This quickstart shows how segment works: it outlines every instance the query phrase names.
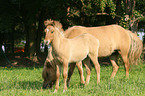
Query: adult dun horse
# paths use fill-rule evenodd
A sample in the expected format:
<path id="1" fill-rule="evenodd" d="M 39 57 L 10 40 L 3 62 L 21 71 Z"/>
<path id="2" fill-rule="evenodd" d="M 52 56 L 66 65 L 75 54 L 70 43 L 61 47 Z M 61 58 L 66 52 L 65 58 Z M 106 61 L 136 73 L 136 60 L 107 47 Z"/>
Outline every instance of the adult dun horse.
<path id="1" fill-rule="evenodd" d="M 64 87 L 63 93 L 66 89 L 67 91 L 67 76 L 68 64 L 76 62 L 77 63 L 83 60 L 88 56 L 92 61 L 95 67 L 97 75 L 97 83 L 101 82 L 100 81 L 100 66 L 98 62 L 98 56 L 99 40 L 90 34 L 86 33 L 80 35 L 72 39 L 68 39 L 63 36 L 64 35 L 62 31 L 60 31 L 57 27 L 47 26 L 45 30 L 46 34 L 45 39 L 45 43 L 46 41 L 48 45 L 49 44 L 51 43 L 53 55 L 53 57 L 61 62 L 62 62 L 63 68 Z M 56 85 L 54 93 L 55 91 L 56 93 L 59 87 L 59 80 L 61 65 L 57 64 L 59 65 L 56 65 Z M 47 84 L 48 82 L 47 80 L 46 82 L 44 78 L 44 82 L 43 85 Z"/>
<path id="2" fill-rule="evenodd" d="M 64 33 L 65 37 L 68 38 L 73 38 L 81 34 L 85 33 L 89 33 L 93 35 L 100 41 L 99 52 L 98 57 L 103 57 L 110 56 L 110 60 L 113 67 L 113 71 L 111 75 L 111 79 L 112 77 L 113 79 L 116 74 L 119 67 L 118 66 L 116 63 L 118 55 L 117 54 L 113 54 L 111 53 L 117 52 L 120 54 L 124 62 L 126 71 L 126 77 L 130 76 L 129 75 L 129 68 L 130 64 L 137 64 L 137 61 L 140 56 L 142 52 L 142 46 L 143 48 L 142 42 L 135 34 L 128 30 L 126 30 L 120 26 L 118 25 L 109 25 L 107 26 L 96 27 L 92 27 L 74 26 L 72 27 L 67 29 Z M 62 28 L 62 24 L 57 21 L 49 20 L 48 20 L 44 22 L 46 24 L 44 25 L 48 25 L 57 26 L 60 30 L 64 30 Z M 74 69 L 75 68 L 73 64 L 70 67 L 71 71 L 69 72 L 68 79 L 68 83 L 69 81 L 71 76 Z M 87 73 L 89 73 L 87 77 L 88 78 L 90 77 L 90 68 L 87 67 Z M 87 79 L 86 78 L 86 83 L 89 83 L 89 79 Z M 81 69 L 79 65 L 81 64 L 78 64 L 78 68 Z M 89 63 L 89 59 L 88 58 L 87 63 Z M 45 71 L 44 69 L 43 71 Z"/>

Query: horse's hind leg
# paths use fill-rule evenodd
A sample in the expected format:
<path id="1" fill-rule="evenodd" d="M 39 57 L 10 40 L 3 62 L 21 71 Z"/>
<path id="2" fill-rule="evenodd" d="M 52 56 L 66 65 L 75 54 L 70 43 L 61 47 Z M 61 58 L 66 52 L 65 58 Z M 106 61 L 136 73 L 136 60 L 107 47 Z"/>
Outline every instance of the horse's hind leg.
<path id="1" fill-rule="evenodd" d="M 79 74 L 80 74 L 81 84 L 85 84 L 83 72 L 82 63 L 81 61 L 77 63 L 76 64 L 78 68 Z"/>
<path id="2" fill-rule="evenodd" d="M 129 70 L 130 66 L 128 56 L 128 54 L 126 54 L 128 52 L 125 53 L 124 51 L 125 54 L 122 53 L 121 54 L 123 60 L 125 64 L 126 76 L 127 77 L 129 77 Z"/>
<path id="3" fill-rule="evenodd" d="M 90 79 L 91 69 L 90 58 L 85 58 L 87 59 L 83 60 L 83 62 L 86 68 L 87 73 L 86 80 L 86 84 L 85 85 L 89 84 Z"/>
<path id="4" fill-rule="evenodd" d="M 129 67 L 130 69 L 129 61 L 127 56 L 122 56 L 123 60 L 125 64 L 126 73 L 126 77 L 129 77 Z"/>
<path id="5" fill-rule="evenodd" d="M 113 54 L 109 57 L 113 68 L 113 71 L 110 78 L 114 78 L 117 72 L 119 67 L 118 66 L 116 63 L 117 62 L 118 54 Z"/>
<path id="6" fill-rule="evenodd" d="M 101 82 L 100 81 L 100 65 L 99 64 L 97 54 L 96 56 L 94 55 L 89 54 L 89 56 L 93 63 L 95 67 L 95 69 L 97 73 L 97 83 Z"/>

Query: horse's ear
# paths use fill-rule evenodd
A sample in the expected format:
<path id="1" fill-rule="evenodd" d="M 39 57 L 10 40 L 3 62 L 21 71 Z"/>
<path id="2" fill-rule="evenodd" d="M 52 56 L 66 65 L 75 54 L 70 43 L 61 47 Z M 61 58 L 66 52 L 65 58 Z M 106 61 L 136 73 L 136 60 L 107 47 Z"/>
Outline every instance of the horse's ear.
<path id="1" fill-rule="evenodd" d="M 50 19 L 51 20 L 46 19 L 48 20 L 44 21 L 44 24 L 45 26 L 50 25 L 54 23 L 54 21 Z"/>
<path id="2" fill-rule="evenodd" d="M 54 21 L 54 25 L 60 29 L 62 29 L 62 24 L 58 21 Z"/>

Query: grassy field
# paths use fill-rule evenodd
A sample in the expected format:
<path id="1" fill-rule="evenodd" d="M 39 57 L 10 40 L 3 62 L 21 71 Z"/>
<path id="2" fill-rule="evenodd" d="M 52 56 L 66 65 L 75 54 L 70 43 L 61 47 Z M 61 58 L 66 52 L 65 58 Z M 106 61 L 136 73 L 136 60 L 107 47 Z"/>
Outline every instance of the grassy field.
<path id="1" fill-rule="evenodd" d="M 70 86 L 66 92 L 65 93 L 61 92 L 63 91 L 63 79 L 61 75 L 60 82 L 60 87 L 58 92 L 57 93 L 53 93 L 54 89 L 54 87 L 51 89 L 47 89 L 43 90 L 42 88 L 42 84 L 43 80 L 41 76 L 42 70 L 44 68 L 6 68 L 0 67 L 0 96 L 44 96 L 49 95 L 58 96 L 67 96 L 65 95 L 72 96 L 145 96 L 145 64 L 141 64 L 137 66 L 131 66 L 130 71 L 130 77 L 127 79 L 125 79 L 125 73 L 123 65 L 122 67 L 121 65 L 114 79 L 110 79 L 110 77 L 112 70 L 112 66 L 101 66 L 101 80 L 100 84 L 97 85 L 96 82 L 96 75 L 95 70 L 93 67 L 91 73 L 91 77 L 89 85 L 85 86 L 81 86 L 80 84 L 80 80 L 77 68 L 76 68 L 71 80 L 70 85 Z M 86 75 L 85 72 L 85 67 L 84 70 L 84 75 Z"/>

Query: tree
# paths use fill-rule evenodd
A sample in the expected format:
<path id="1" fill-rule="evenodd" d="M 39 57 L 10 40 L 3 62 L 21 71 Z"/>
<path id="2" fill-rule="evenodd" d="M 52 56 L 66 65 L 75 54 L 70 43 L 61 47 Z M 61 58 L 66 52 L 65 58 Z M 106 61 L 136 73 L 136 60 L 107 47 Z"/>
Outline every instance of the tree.
<path id="1" fill-rule="evenodd" d="M 92 26 L 105 25 L 106 23 L 105 18 L 110 17 L 108 18 L 116 16 L 115 15 L 115 7 L 116 7 L 114 2 L 111 0 L 77 0 L 75 1 L 71 0 L 69 1 L 68 10 L 68 17 L 70 18 L 68 18 L 70 22 L 81 25 L 86 26 Z"/>
<path id="2" fill-rule="evenodd" d="M 0 41 L 0 48 L 1 46 L 4 42 L 11 42 L 12 52 L 14 51 L 14 42 L 13 42 L 15 38 L 14 39 L 15 26 L 16 22 L 15 24 L 15 18 L 17 17 L 18 11 L 16 10 L 18 6 L 17 7 L 17 2 L 8 0 L 4 0 L 4 1 L 1 0 L 0 3 L 1 8 L 0 9 L 0 14 L 1 12 L 0 19 L 0 35 L 1 33 L 0 38 L 1 38 Z"/>
<path id="3" fill-rule="evenodd" d="M 60 21 L 62 24 L 64 29 L 66 29 L 70 26 L 76 25 L 89 26 L 98 26 L 103 25 L 114 24 L 115 23 L 120 25 L 127 29 L 131 29 L 134 32 L 136 32 L 138 27 L 138 23 L 141 21 L 145 21 L 144 16 L 145 8 L 139 6 L 145 6 L 144 1 L 145 3 L 145 0 L 64 0 L 54 0 L 56 1 L 48 0 L 1 0 L 0 3 L 1 8 L 0 9 L 0 13 L 2 13 L 0 16 L 0 40 L 1 46 L 4 41 L 11 41 L 11 45 L 14 46 L 14 40 L 20 39 L 18 40 L 20 40 L 24 38 L 26 39 L 26 51 L 31 58 L 34 54 L 40 52 L 40 43 L 44 34 L 43 30 L 45 28 L 43 24 L 44 20 L 48 19 L 52 19 Z M 7 35 L 7 34 L 11 34 L 12 35 Z M 13 46 L 12 49 L 13 51 Z"/>
<path id="4" fill-rule="evenodd" d="M 117 9 L 121 9 L 119 10 L 121 11 L 117 12 L 116 16 L 119 16 L 120 17 L 119 24 L 127 29 L 129 29 L 133 32 L 137 32 L 138 30 L 138 24 L 140 21 L 140 20 L 144 18 L 143 13 L 143 11 L 140 11 L 141 7 L 137 5 L 139 4 L 143 4 L 142 0 L 115 0 L 119 3 L 116 3 L 119 5 Z"/>

